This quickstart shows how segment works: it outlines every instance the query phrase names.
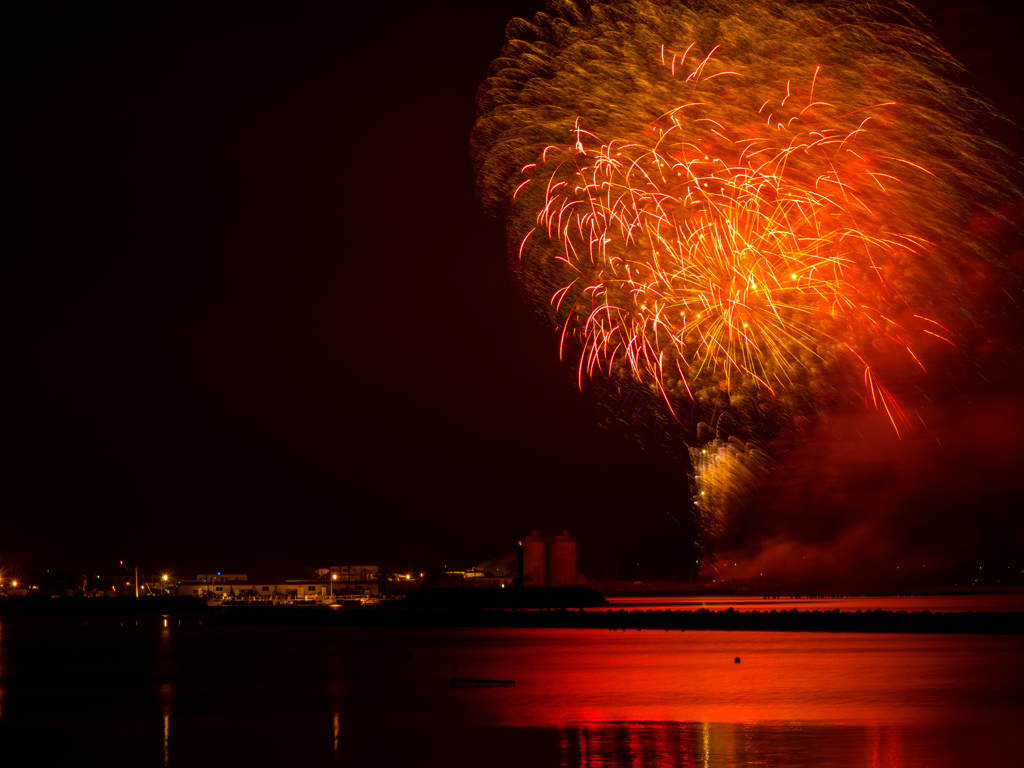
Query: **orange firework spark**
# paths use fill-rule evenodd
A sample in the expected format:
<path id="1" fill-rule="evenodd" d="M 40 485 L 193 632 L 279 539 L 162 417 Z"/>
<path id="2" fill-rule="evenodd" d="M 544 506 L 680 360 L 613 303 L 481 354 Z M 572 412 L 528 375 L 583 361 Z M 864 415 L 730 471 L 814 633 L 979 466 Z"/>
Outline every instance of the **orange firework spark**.
<path id="1" fill-rule="evenodd" d="M 529 297 L 549 304 L 548 316 L 562 329 L 562 351 L 572 345 L 579 379 L 599 376 L 628 389 L 639 387 L 655 395 L 674 413 L 685 403 L 700 405 L 704 419 L 726 399 L 782 403 L 789 414 L 808 414 L 840 403 L 858 389 L 899 428 L 907 419 L 887 385 L 917 386 L 936 344 L 954 344 L 968 312 L 943 321 L 940 298 L 956 296 L 959 307 L 979 302 L 962 280 L 975 261 L 998 259 L 983 243 L 964 243 L 963 226 L 971 208 L 1009 188 L 995 167 L 993 145 L 972 131 L 966 116 L 982 103 L 950 77 L 956 66 L 932 39 L 907 23 L 880 23 L 877 9 L 911 13 L 909 6 L 714 2 L 649 4 L 630 2 L 552 3 L 552 14 L 509 24 L 510 40 L 479 95 L 481 111 L 472 141 L 484 202 L 509 214 L 515 272 Z"/>
<path id="2" fill-rule="evenodd" d="M 859 337 L 884 338 L 913 355 L 899 320 L 878 307 L 872 294 L 889 296 L 886 307 L 900 305 L 899 288 L 887 282 L 881 266 L 924 251 L 930 244 L 907 232 L 868 233 L 857 222 L 876 218 L 867 204 L 866 184 L 885 192 L 885 184 L 900 183 L 892 174 L 869 170 L 858 138 L 868 131 L 873 114 L 893 104 L 883 104 L 845 116 L 848 129 L 818 128 L 816 116 L 834 108 L 823 100 L 796 103 L 791 82 L 777 104 L 765 101 L 774 108 L 756 136 L 734 138 L 732 127 L 713 121 L 699 140 L 681 116 L 703 104 L 700 84 L 711 60 L 710 54 L 686 71 L 687 53 L 670 57 L 672 71 L 692 85 L 691 100 L 667 112 L 646 131 L 649 141 L 604 142 L 575 124 L 570 148 L 549 147 L 516 192 L 534 180 L 546 185 L 536 227 L 563 246 L 557 257 L 569 267 L 571 281 L 554 292 L 556 306 L 575 294 L 562 329 L 580 340 L 579 376 L 624 365 L 636 380 L 656 388 L 671 409 L 673 397 L 719 381 L 730 391 L 742 380 L 773 393 L 794 385 L 795 370 L 823 360 L 824 346 L 849 349 Z M 864 370 L 874 402 L 883 404 L 894 422 L 903 415 L 864 362 Z M 519 244 L 521 254 L 535 229 Z M 851 158 L 864 168 L 849 171 Z M 741 77 L 739 73 L 724 71 L 717 76 Z M 809 78 L 811 95 L 817 70 Z"/>
<path id="3" fill-rule="evenodd" d="M 549 0 L 548 13 L 509 23 L 507 43 L 478 92 L 478 117 L 471 140 L 477 183 L 486 209 L 507 217 L 511 267 L 525 295 L 561 332 L 562 356 L 573 358 L 578 383 L 600 379 L 632 406 L 637 392 L 679 418 L 688 448 L 702 446 L 695 422 L 707 422 L 716 438 L 725 412 L 745 438 L 786 443 L 820 413 L 860 398 L 885 413 L 898 433 L 909 422 L 900 401 L 919 409 L 928 396 L 916 397 L 951 350 L 997 320 L 990 286 L 970 278 L 982 269 L 1002 270 L 1002 257 L 994 243 L 969 235 L 972 215 L 996 215 L 1000 201 L 1016 196 L 1006 153 L 976 126 L 988 106 L 966 86 L 960 66 L 918 25 L 923 19 L 901 0 L 799 3 L 715 0 Z M 750 486 L 767 462 L 736 446 L 687 457 L 700 484 Z M 738 489 L 708 493 L 727 507 L 745 494 Z"/>

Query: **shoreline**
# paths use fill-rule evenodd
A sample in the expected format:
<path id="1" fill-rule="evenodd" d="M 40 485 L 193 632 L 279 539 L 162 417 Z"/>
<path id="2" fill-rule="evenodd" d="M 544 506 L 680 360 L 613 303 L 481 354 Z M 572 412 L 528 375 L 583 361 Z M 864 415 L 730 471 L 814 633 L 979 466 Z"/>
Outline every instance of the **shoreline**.
<path id="1" fill-rule="evenodd" d="M 586 611 L 582 609 L 414 609 L 397 607 L 349 608 L 280 606 L 210 609 L 199 611 L 95 612 L 91 611 L 2 613 L 0 619 L 17 625 L 52 621 L 56 627 L 77 624 L 102 626 L 116 622 L 146 626 L 173 621 L 180 626 L 236 628 L 257 627 L 354 627 L 396 629 L 440 628 L 543 629 L 586 629 L 610 631 L 731 631 L 996 635 L 1024 635 L 1024 612 L 961 611 L 957 612 L 861 610 L 853 611 L 783 610 L 749 611 L 693 609 Z"/>
<path id="2" fill-rule="evenodd" d="M 621 610 L 595 611 L 556 609 L 524 610 L 468 610 L 462 609 L 408 610 L 396 609 L 346 610 L 251 608 L 247 609 L 228 609 L 203 619 L 203 626 L 350 626 L 403 628 L 424 627 L 464 628 L 543 628 L 620 630 L 703 631 L 776 631 L 1024 635 L 1024 612 L 961 612 L 853 611 L 779 610 L 738 612 L 730 608 L 723 610 Z"/>
<path id="3" fill-rule="evenodd" d="M 810 600 L 805 606 L 774 606 L 767 597 L 761 607 L 655 606 L 650 607 L 610 605 L 602 593 L 580 588 L 517 591 L 468 589 L 422 590 L 408 594 L 405 600 L 367 605 L 286 605 L 210 606 L 201 598 L 165 596 L 141 598 L 0 598 L 0 619 L 21 622 L 44 621 L 96 623 L 115 621 L 141 623 L 172 620 L 181 625 L 221 627 L 290 626 L 338 626 L 396 628 L 546 628 L 619 630 L 839 632 L 1024 635 L 1024 610 L 910 610 L 891 608 L 816 607 Z"/>

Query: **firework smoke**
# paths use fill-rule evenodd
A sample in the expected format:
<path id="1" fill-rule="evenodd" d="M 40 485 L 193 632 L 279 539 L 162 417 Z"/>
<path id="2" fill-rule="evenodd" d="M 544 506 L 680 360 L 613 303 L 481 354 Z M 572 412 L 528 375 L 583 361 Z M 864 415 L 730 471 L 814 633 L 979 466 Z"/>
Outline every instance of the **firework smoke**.
<path id="1" fill-rule="evenodd" d="M 999 204 L 1015 195 L 1005 154 L 976 127 L 989 108 L 967 87 L 960 67 L 922 27 L 923 17 L 904 3 L 660 2 L 553 2 L 531 22 L 516 18 L 507 26 L 507 42 L 478 92 L 478 117 L 471 140 L 478 190 L 487 211 L 506 217 L 511 269 L 526 299 L 561 331 L 563 357 L 573 363 L 581 389 L 589 380 L 635 432 L 637 421 L 658 423 L 665 441 L 686 444 L 699 519 L 710 544 L 726 532 L 728 516 L 760 487 L 770 462 L 763 446 L 783 452 L 825 414 L 865 401 L 886 416 L 897 433 L 927 422 L 927 403 L 973 371 L 970 356 L 1006 309 L 982 274 L 1002 273 L 1002 259 L 992 241 L 971 232 L 979 216 L 999 217 Z"/>
<path id="2" fill-rule="evenodd" d="M 742 508 L 732 527 L 715 540 L 716 569 L 705 568 L 706 576 L 773 592 L 795 588 L 801 591 L 883 591 L 972 586 L 973 579 L 984 575 L 987 588 L 1020 583 L 1024 542 L 1019 471 L 1024 461 L 1024 403 L 1015 395 L 975 393 L 970 402 L 949 403 L 926 436 L 922 431 L 900 440 L 867 412 L 845 414 L 815 428 L 809 440 L 780 459 L 777 469 L 754 503 Z"/>

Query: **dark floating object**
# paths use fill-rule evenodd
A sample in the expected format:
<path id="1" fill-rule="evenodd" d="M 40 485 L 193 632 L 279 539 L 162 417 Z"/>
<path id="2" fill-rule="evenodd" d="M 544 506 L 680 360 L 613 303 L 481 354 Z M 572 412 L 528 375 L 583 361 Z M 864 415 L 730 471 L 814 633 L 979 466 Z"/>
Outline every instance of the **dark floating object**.
<path id="1" fill-rule="evenodd" d="M 740 656 L 739 658 L 738 656 L 734 658 L 734 663 L 739 664 L 741 661 Z"/>
<path id="2" fill-rule="evenodd" d="M 451 688 L 482 687 L 498 687 L 515 686 L 515 680 L 480 679 L 476 678 L 457 678 L 457 662 L 453 667 L 451 682 Z"/>
<path id="3" fill-rule="evenodd" d="M 460 678 L 452 678 L 451 683 L 451 688 L 482 687 L 496 687 L 515 686 L 515 680 L 509 680 L 482 679 Z"/>

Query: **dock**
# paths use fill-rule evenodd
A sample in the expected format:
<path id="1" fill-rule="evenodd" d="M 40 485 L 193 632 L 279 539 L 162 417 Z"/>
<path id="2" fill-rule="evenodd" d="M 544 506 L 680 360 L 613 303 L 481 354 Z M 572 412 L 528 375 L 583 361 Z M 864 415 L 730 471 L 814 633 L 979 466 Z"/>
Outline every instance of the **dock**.
<path id="1" fill-rule="evenodd" d="M 500 687 L 515 686 L 515 680 L 509 680 L 487 679 L 465 678 L 457 678 L 453 677 L 451 680 L 451 688 L 481 687 Z"/>

